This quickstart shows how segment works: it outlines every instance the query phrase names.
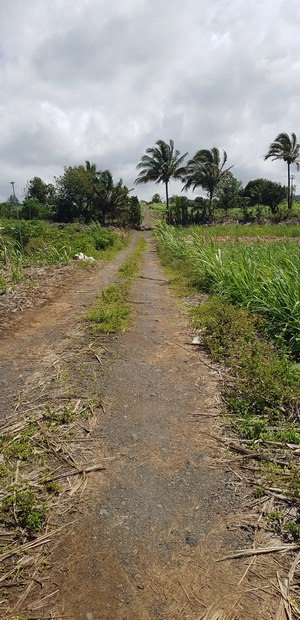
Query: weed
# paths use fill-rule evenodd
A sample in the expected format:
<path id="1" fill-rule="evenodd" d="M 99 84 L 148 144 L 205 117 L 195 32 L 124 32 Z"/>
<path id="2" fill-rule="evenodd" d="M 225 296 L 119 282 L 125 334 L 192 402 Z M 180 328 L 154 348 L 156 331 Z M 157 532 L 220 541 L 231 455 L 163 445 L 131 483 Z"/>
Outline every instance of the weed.
<path id="1" fill-rule="evenodd" d="M 20 526 L 26 530 L 30 534 L 37 532 L 42 528 L 46 518 L 46 504 L 44 501 L 40 501 L 35 492 L 31 489 L 25 490 L 17 490 L 11 495 L 2 501 L 2 511 L 8 516 L 8 522 L 12 523 L 16 519 Z"/>
<path id="2" fill-rule="evenodd" d="M 285 531 L 292 536 L 293 540 L 298 541 L 300 538 L 300 524 L 296 523 L 288 522 L 289 523 L 285 523 L 283 527 L 284 531 Z"/>
<path id="3" fill-rule="evenodd" d="M 60 487 L 59 486 L 56 482 L 49 480 L 45 482 L 44 483 L 43 485 L 45 489 L 49 494 L 59 495 L 60 491 Z"/>
<path id="4" fill-rule="evenodd" d="M 23 266 L 34 264 L 45 264 L 66 263 L 77 253 L 81 252 L 96 259 L 111 260 L 114 254 L 125 246 L 128 241 L 128 235 L 118 235 L 108 229 L 104 229 L 96 222 L 86 226 L 68 225 L 60 228 L 53 224 L 38 220 L 27 221 L 1 220 L 0 255 L 0 264 L 4 257 L 4 246 L 8 258 L 9 274 L 10 281 L 14 284 L 23 277 Z M 7 279 L 6 274 L 0 274 L 0 294 L 7 290 Z M 20 247 L 19 228 L 20 227 L 24 248 Z M 76 265 L 83 266 L 81 260 Z"/>
<path id="5" fill-rule="evenodd" d="M 0 466 L 0 477 L 3 478 L 8 476 L 9 474 L 9 470 L 7 466 L 3 463 L 1 463 Z"/>
<path id="6" fill-rule="evenodd" d="M 61 412 L 56 410 L 54 411 L 49 408 L 47 408 L 47 410 L 45 414 L 47 421 L 50 425 L 65 425 L 71 422 L 75 417 L 74 413 L 68 409 L 64 408 Z"/>
<path id="7" fill-rule="evenodd" d="M 3 448 L 4 453 L 7 458 L 14 458 L 20 460 L 25 461 L 32 457 L 34 450 L 34 446 L 32 442 L 32 437 L 37 433 L 37 428 L 33 423 L 26 428 L 21 436 L 16 438 L 13 440 L 9 440 Z"/>
<path id="8" fill-rule="evenodd" d="M 254 486 L 253 493 L 254 497 L 258 499 L 264 497 L 265 495 L 265 487 L 263 486 L 256 486 L 255 488 Z"/>
<path id="9" fill-rule="evenodd" d="M 85 320 L 88 321 L 92 330 L 96 332 L 113 333 L 120 333 L 125 331 L 127 327 L 130 314 L 130 304 L 127 300 L 131 279 L 135 276 L 137 272 L 142 251 L 147 247 L 143 238 L 138 241 L 135 249 L 130 255 L 119 269 L 119 282 L 108 287 L 100 293 L 97 302 L 86 315 Z"/>
<path id="10" fill-rule="evenodd" d="M 279 510 L 275 510 L 267 514 L 267 517 L 272 521 L 280 521 L 281 517 L 281 514 Z"/>
<path id="11" fill-rule="evenodd" d="M 99 302 L 86 314 L 86 320 L 89 321 L 93 328 L 93 331 L 99 331 L 109 333 L 123 332 L 125 330 L 130 311 L 129 304 L 124 300 L 127 289 L 119 286 L 112 285 L 100 293 Z"/>
<path id="12" fill-rule="evenodd" d="M 0 273 L 0 294 L 2 294 L 6 292 L 7 288 L 7 281 L 5 277 Z"/>

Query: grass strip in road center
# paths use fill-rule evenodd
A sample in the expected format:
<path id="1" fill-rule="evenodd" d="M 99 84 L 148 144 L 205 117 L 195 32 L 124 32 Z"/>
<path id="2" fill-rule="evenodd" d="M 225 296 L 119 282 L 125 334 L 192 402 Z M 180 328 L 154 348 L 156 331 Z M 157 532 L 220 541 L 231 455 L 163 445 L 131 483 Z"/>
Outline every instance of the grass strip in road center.
<path id="1" fill-rule="evenodd" d="M 118 281 L 114 284 L 109 286 L 101 292 L 96 303 L 85 316 L 85 320 L 89 323 L 91 330 L 95 332 L 112 333 L 122 333 L 127 329 L 131 311 L 131 305 L 128 299 L 128 295 L 132 280 L 136 276 L 138 271 L 142 253 L 146 248 L 146 243 L 143 237 L 137 243 L 136 247 L 119 269 L 118 274 Z"/>

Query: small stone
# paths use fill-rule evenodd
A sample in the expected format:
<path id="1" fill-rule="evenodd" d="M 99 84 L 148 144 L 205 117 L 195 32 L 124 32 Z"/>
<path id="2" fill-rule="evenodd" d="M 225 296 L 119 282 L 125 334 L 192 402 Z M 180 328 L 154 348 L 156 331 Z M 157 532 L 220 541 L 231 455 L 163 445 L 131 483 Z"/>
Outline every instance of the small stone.
<path id="1" fill-rule="evenodd" d="M 188 532 L 185 538 L 186 543 L 190 546 L 195 547 L 197 546 L 198 542 L 198 540 L 194 533 Z"/>

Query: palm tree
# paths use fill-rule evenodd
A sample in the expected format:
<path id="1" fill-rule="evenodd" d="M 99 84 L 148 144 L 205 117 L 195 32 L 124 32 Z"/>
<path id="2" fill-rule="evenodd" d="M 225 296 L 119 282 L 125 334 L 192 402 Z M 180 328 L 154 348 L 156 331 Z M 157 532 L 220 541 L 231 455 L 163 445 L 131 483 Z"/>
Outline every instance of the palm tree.
<path id="1" fill-rule="evenodd" d="M 209 199 L 208 206 L 208 216 L 211 220 L 213 211 L 213 200 L 220 181 L 227 175 L 232 166 L 226 169 L 224 169 L 227 159 L 227 154 L 224 150 L 222 162 L 219 150 L 216 146 L 211 149 L 203 149 L 198 151 L 193 158 L 188 162 L 186 172 L 184 189 L 189 189 L 191 186 L 193 190 L 199 186 L 206 190 Z M 203 217 L 207 214 L 203 213 Z"/>
<path id="2" fill-rule="evenodd" d="M 287 133 L 283 132 L 278 135 L 273 143 L 270 145 L 268 153 L 265 155 L 264 159 L 272 158 L 272 160 L 282 159 L 286 162 L 288 166 L 288 209 L 290 210 L 292 207 L 292 196 L 291 177 L 290 170 L 291 164 L 295 164 L 299 171 L 299 162 L 297 161 L 300 155 L 300 144 L 297 143 L 297 138 L 295 133 L 291 133 L 291 139 Z"/>
<path id="3" fill-rule="evenodd" d="M 142 156 L 141 160 L 137 167 L 140 172 L 134 184 L 146 183 L 153 180 L 156 184 L 163 183 L 165 184 L 166 198 L 167 222 L 170 221 L 168 188 L 169 182 L 171 178 L 182 178 L 185 172 L 185 167 L 182 166 L 183 161 L 188 153 L 181 156 L 180 151 L 174 148 L 174 141 L 170 139 L 168 144 L 162 140 L 158 140 L 155 144 L 157 146 L 146 148 L 146 154 Z"/>

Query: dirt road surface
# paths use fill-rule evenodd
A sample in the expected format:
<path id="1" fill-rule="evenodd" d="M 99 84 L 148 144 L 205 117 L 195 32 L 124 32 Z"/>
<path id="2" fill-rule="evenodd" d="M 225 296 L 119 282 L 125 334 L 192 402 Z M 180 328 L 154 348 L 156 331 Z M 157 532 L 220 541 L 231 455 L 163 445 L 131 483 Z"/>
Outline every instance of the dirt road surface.
<path id="1" fill-rule="evenodd" d="M 21 392 L 27 382 L 31 382 L 35 372 L 40 372 L 41 365 L 49 366 L 50 361 L 55 359 L 63 341 L 68 337 L 68 330 L 72 330 L 76 322 L 89 306 L 93 304 L 99 291 L 110 284 L 118 269 L 133 248 L 137 234 L 133 234 L 130 246 L 118 253 L 113 262 L 102 263 L 89 271 L 78 269 L 71 276 L 69 272 L 65 284 L 60 287 L 53 297 L 41 306 L 16 316 L 16 320 L 1 334 L 0 359 L 0 427 L 14 411 L 16 404 L 16 395 Z"/>
<path id="2" fill-rule="evenodd" d="M 244 507 L 248 493 L 240 477 L 231 468 L 228 456 L 214 437 L 220 432 L 221 388 L 220 375 L 203 352 L 190 345 L 192 336 L 185 314 L 179 309 L 169 291 L 166 278 L 159 264 L 150 233 L 146 233 L 148 244 L 141 272 L 131 290 L 134 312 L 131 329 L 118 340 L 114 363 L 105 380 L 104 411 L 100 422 L 104 454 L 112 459 L 106 471 L 90 476 L 87 490 L 73 524 L 63 535 L 51 560 L 53 572 L 49 579 L 58 594 L 53 605 L 22 617 L 79 620 L 241 620 L 274 620 L 278 603 L 271 580 L 275 560 L 258 559 L 255 570 L 244 575 L 250 560 L 216 561 L 235 549 L 252 546 L 254 526 Z M 45 308 L 40 308 L 19 322 L 17 330 L 2 340 L 0 366 L 6 368 L 0 393 L 2 416 L 13 408 L 17 394 L 39 366 L 48 365 L 76 320 L 92 302 L 96 292 L 110 282 L 129 250 L 120 253 L 112 264 L 89 275 L 81 274 L 79 281 Z M 132 245 L 140 234 L 134 233 Z"/>

